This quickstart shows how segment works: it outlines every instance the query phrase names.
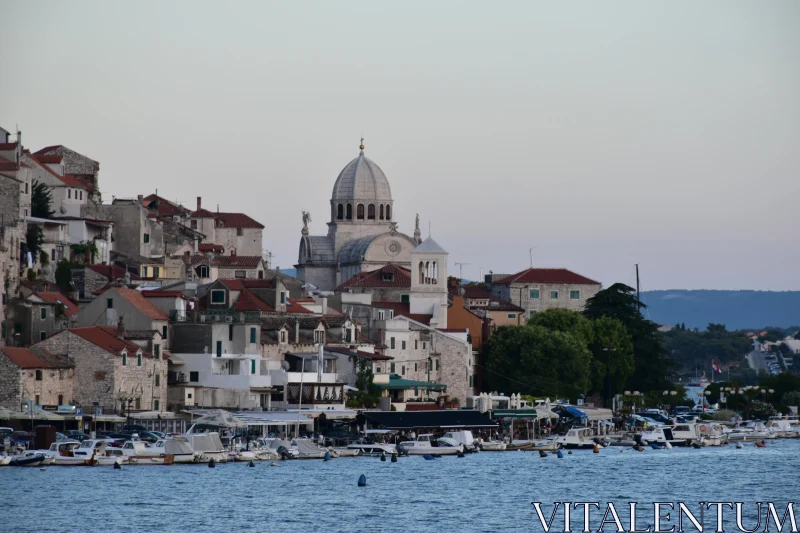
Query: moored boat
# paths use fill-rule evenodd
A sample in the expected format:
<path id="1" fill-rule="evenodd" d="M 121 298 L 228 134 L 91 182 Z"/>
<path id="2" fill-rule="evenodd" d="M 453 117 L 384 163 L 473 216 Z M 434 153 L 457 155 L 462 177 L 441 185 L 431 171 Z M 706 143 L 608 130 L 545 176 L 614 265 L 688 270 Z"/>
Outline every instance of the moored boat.
<path id="1" fill-rule="evenodd" d="M 433 456 L 450 455 L 456 455 L 464 451 L 463 445 L 459 443 L 454 446 L 434 446 L 433 434 L 419 434 L 415 440 L 402 442 L 397 445 L 397 449 L 400 454 L 407 455 L 429 455 Z"/>

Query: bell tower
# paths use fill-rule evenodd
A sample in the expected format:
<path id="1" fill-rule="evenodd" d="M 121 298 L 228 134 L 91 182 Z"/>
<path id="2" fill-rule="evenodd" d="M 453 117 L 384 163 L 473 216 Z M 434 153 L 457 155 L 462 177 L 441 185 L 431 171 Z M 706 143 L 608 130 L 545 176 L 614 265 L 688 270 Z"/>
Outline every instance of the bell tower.
<path id="1" fill-rule="evenodd" d="M 448 275 L 447 262 L 449 254 L 429 236 L 411 252 L 411 279 L 410 312 L 414 314 L 432 314 L 431 326 L 438 328 L 447 328 L 448 293 L 447 284 Z"/>

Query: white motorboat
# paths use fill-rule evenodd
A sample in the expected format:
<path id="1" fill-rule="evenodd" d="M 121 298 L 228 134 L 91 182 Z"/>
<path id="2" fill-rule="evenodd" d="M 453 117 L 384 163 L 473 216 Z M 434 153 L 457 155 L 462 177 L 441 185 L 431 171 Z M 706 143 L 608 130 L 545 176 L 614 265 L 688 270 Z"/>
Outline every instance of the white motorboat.
<path id="1" fill-rule="evenodd" d="M 76 456 L 73 452 L 80 447 L 80 441 L 62 441 L 62 442 L 53 442 L 48 450 L 37 450 L 46 455 L 53 458 L 53 463 L 57 466 L 93 466 L 95 462 L 93 457 L 87 457 L 82 455 Z"/>
<path id="2" fill-rule="evenodd" d="M 774 433 L 768 430 L 765 426 L 763 422 L 757 421 L 749 421 L 745 427 L 733 428 L 727 432 L 728 440 L 734 442 L 759 442 L 766 439 L 775 438 Z"/>
<path id="3" fill-rule="evenodd" d="M 174 461 L 174 455 L 163 453 L 163 451 L 154 449 L 150 447 L 143 441 L 126 441 L 121 448 L 107 448 L 106 455 L 117 457 L 126 457 L 129 465 L 171 465 Z"/>
<path id="4" fill-rule="evenodd" d="M 35 451 L 31 450 L 12 457 L 9 466 L 25 466 L 32 467 L 43 466 L 54 463 L 54 458 L 47 455 L 40 451 Z"/>
<path id="5" fill-rule="evenodd" d="M 643 444 L 654 443 L 665 448 L 668 443 L 671 446 L 684 446 L 692 444 L 684 439 L 676 439 L 670 426 L 659 426 L 657 427 L 651 427 L 647 430 L 635 435 L 635 440 L 639 440 Z"/>
<path id="6" fill-rule="evenodd" d="M 431 455 L 435 456 L 446 455 L 456 455 L 464 451 L 463 444 L 457 443 L 454 445 L 434 446 L 433 434 L 419 434 L 415 440 L 402 442 L 397 445 L 397 449 L 400 454 L 407 455 Z"/>
<path id="7" fill-rule="evenodd" d="M 79 447 L 71 451 L 75 457 L 94 458 L 94 464 L 98 466 L 109 466 L 117 463 L 126 465 L 128 461 L 127 457 L 122 457 L 109 454 L 107 451 L 113 449 L 108 445 L 113 440 L 103 439 L 86 439 L 80 443 Z"/>
<path id="8" fill-rule="evenodd" d="M 295 459 L 299 457 L 299 452 L 297 448 L 292 446 L 292 443 L 286 440 L 280 439 L 266 439 L 267 449 L 269 452 L 274 454 L 282 459 Z"/>
<path id="9" fill-rule="evenodd" d="M 160 439 L 147 448 L 148 452 L 157 455 L 174 455 L 174 463 L 194 463 L 207 462 L 207 458 L 204 462 L 204 454 L 194 450 L 186 437 L 181 436 L 177 436 L 172 438 Z"/>
<path id="10" fill-rule="evenodd" d="M 482 451 L 507 451 L 507 446 L 506 442 L 502 441 L 497 441 L 491 440 L 489 441 L 480 441 L 478 444 L 479 449 Z"/>
<path id="11" fill-rule="evenodd" d="M 776 416 L 777 417 L 772 417 L 766 422 L 765 427 L 768 431 L 771 431 L 775 438 L 800 438 L 800 422 L 797 418 L 793 418 Z"/>
<path id="12" fill-rule="evenodd" d="M 178 436 L 185 439 L 194 452 L 198 452 L 202 454 L 201 459 L 197 462 L 209 462 L 212 458 L 217 463 L 227 462 L 229 454 L 225 449 L 217 432 L 207 432 L 203 433 L 188 433 Z"/>
<path id="13" fill-rule="evenodd" d="M 321 447 L 312 440 L 310 439 L 294 439 L 292 442 L 292 447 L 298 451 L 297 458 L 300 459 L 323 459 L 329 451 L 325 448 Z"/>
<path id="14" fill-rule="evenodd" d="M 471 431 L 467 430 L 459 430 L 455 431 L 449 431 L 437 440 L 440 445 L 443 443 L 451 445 L 452 442 L 463 445 L 464 451 L 469 452 L 476 451 L 477 447 L 475 439 Z"/>
<path id="15" fill-rule="evenodd" d="M 336 448 L 329 448 L 332 457 L 356 457 L 362 455 L 361 450 L 357 449 L 352 449 L 344 447 L 338 447 Z"/>
<path id="16" fill-rule="evenodd" d="M 385 455 L 389 456 L 398 453 L 396 446 L 394 444 L 382 443 L 370 443 L 362 440 L 349 444 L 346 448 L 347 450 L 358 451 L 360 455 L 371 456 L 378 456 Z"/>
<path id="17" fill-rule="evenodd" d="M 4 454 L 0 455 L 0 466 L 8 466 L 12 459 L 12 456 L 8 455 L 4 453 Z"/>
<path id="18" fill-rule="evenodd" d="M 604 447 L 600 440 L 595 437 L 593 429 L 586 427 L 575 427 L 569 429 L 565 435 L 554 436 L 547 440 L 559 445 L 563 448 L 570 449 L 593 449 L 595 446 Z"/>

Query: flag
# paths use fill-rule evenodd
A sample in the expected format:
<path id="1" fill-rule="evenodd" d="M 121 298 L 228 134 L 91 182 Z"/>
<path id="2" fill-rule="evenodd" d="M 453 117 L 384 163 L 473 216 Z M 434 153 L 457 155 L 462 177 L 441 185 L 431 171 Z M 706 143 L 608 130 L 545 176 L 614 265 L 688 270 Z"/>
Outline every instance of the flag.
<path id="1" fill-rule="evenodd" d="M 720 368 L 716 363 L 712 361 L 712 368 L 714 372 L 718 374 L 722 374 L 722 370 Z"/>

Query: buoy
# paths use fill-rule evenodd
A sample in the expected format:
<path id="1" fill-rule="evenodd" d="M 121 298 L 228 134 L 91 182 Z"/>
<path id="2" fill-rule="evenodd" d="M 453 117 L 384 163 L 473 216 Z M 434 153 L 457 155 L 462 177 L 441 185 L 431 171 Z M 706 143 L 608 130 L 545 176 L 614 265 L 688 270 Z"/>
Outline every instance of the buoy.
<path id="1" fill-rule="evenodd" d="M 391 461 L 392 463 L 396 463 L 398 459 L 397 456 L 397 454 L 392 454 L 391 457 Z"/>
<path id="2" fill-rule="evenodd" d="M 384 453 L 382 453 L 380 457 L 380 460 L 383 462 L 387 461 L 386 460 L 386 454 Z"/>
<path id="3" fill-rule="evenodd" d="M 331 455 L 329 451 L 326 451 L 323 458 L 324 461 L 328 461 L 331 459 Z"/>
<path id="4" fill-rule="evenodd" d="M 756 442 L 755 445 L 756 447 L 763 448 L 767 446 L 762 442 Z"/>
<path id="5" fill-rule="evenodd" d="M 40 470 L 41 471 L 45 471 L 46 469 L 45 467 L 41 467 Z"/>
<path id="6" fill-rule="evenodd" d="M 423 456 L 425 460 L 434 460 L 435 458 L 435 457 L 429 454 L 426 454 Z"/>
<path id="7" fill-rule="evenodd" d="M 593 453 L 597 454 L 600 453 L 599 447 L 596 443 L 595 446 L 593 448 Z"/>
<path id="8" fill-rule="evenodd" d="M 278 466 L 276 462 L 272 461 L 274 462 L 271 462 L 269 466 L 271 467 L 275 467 Z"/>
<path id="9" fill-rule="evenodd" d="M 457 453 L 457 457 L 460 458 L 464 458 L 465 456 L 465 454 L 461 451 L 459 450 Z"/>
<path id="10" fill-rule="evenodd" d="M 741 442 L 737 442 L 736 447 L 736 449 L 742 449 L 743 447 L 743 446 Z"/>
<path id="11" fill-rule="evenodd" d="M 568 455 L 571 455 L 572 454 L 572 450 L 568 450 Z"/>
<path id="12" fill-rule="evenodd" d="M 363 474 L 362 473 L 358 480 L 358 485 L 359 487 L 363 487 L 366 486 L 367 483 L 366 476 Z"/>
<path id="13" fill-rule="evenodd" d="M 542 459 L 543 458 L 547 457 L 547 453 L 543 450 L 539 450 L 539 455 Z"/>
<path id="14" fill-rule="evenodd" d="M 120 465 L 119 461 L 115 461 L 113 465 L 113 468 L 119 470 L 121 469 L 121 463 Z"/>
<path id="15" fill-rule="evenodd" d="M 696 449 L 700 449 L 702 446 L 701 444 L 697 442 L 693 442 L 692 445 L 692 447 Z"/>
<path id="16" fill-rule="evenodd" d="M 215 468 L 216 464 L 216 463 L 213 457 L 209 460 L 208 467 L 211 468 Z"/>
<path id="17" fill-rule="evenodd" d="M 624 452 L 623 451 L 622 447 L 621 449 L 620 447 L 620 453 Z"/>
<path id="18" fill-rule="evenodd" d="M 564 456 L 561 450 L 559 449 L 556 454 L 559 459 L 563 458 Z"/>
<path id="19" fill-rule="evenodd" d="M 252 467 L 251 468 L 255 467 L 255 464 L 253 460 L 250 460 L 248 464 L 248 467 Z"/>

